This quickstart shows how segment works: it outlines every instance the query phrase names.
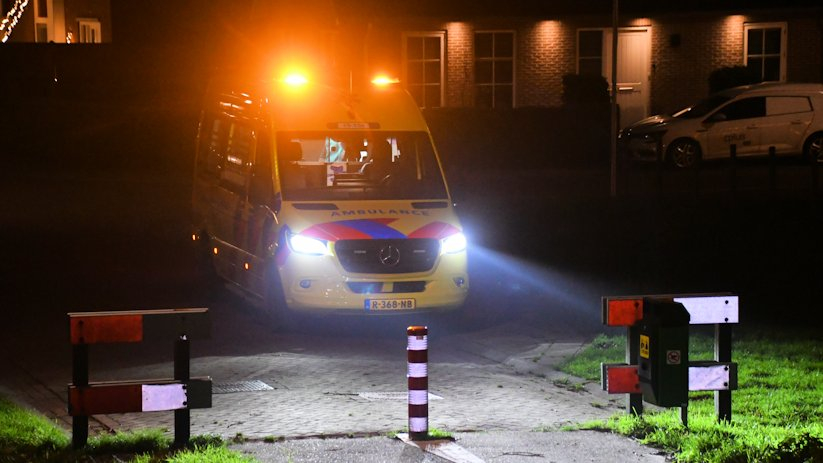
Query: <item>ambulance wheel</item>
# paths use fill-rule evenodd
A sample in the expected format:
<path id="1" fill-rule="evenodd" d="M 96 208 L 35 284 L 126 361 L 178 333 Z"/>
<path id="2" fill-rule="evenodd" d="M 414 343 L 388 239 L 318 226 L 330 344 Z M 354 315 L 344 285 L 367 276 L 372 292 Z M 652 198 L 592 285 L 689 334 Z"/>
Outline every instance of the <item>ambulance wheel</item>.
<path id="1" fill-rule="evenodd" d="M 290 312 L 286 304 L 284 292 L 279 274 L 275 265 L 271 262 L 266 273 L 266 293 L 264 303 L 264 309 L 266 318 L 277 328 L 283 327 L 287 327 L 291 321 Z"/>

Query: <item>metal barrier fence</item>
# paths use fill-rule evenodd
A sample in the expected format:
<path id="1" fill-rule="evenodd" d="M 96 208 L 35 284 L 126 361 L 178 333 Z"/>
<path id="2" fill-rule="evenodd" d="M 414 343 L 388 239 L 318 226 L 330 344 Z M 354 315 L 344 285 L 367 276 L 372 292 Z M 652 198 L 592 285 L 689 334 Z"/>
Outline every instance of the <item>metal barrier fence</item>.
<path id="1" fill-rule="evenodd" d="M 681 305 L 688 313 L 685 329 L 688 338 L 688 325 L 715 325 L 714 346 L 714 359 L 709 361 L 689 361 L 687 354 L 684 359 L 678 350 L 673 349 L 662 352 L 662 356 L 667 357 L 660 363 L 688 367 L 684 377 L 686 384 L 667 385 L 668 377 L 653 378 L 653 387 L 672 388 L 685 387 L 682 392 L 687 397 L 680 403 L 682 424 L 687 425 L 687 415 L 688 391 L 715 391 L 715 408 L 718 420 L 730 422 L 732 415 L 732 390 L 737 389 L 737 365 L 732 362 L 732 324 L 738 323 L 738 296 L 731 294 L 688 294 L 674 295 L 604 297 L 602 303 L 602 321 L 607 326 L 627 326 L 626 347 L 626 362 L 621 364 L 601 364 L 601 387 L 610 394 L 627 394 L 627 414 L 643 414 L 643 403 L 649 388 L 644 391 L 640 384 L 645 380 L 648 384 L 655 373 L 641 370 L 646 367 L 651 356 L 649 351 L 655 348 L 649 344 L 658 341 L 664 344 L 667 340 L 656 340 L 647 332 L 641 333 L 641 323 L 645 321 L 649 305 L 662 303 Z M 669 403 L 663 406 L 677 406 Z M 662 373 L 665 367 L 658 370 Z"/>
<path id="2" fill-rule="evenodd" d="M 738 194 L 741 160 L 738 154 L 738 146 L 734 144 L 729 144 L 729 156 L 727 165 L 728 185 L 731 195 Z M 809 195 L 812 200 L 819 199 L 820 192 L 819 183 L 819 173 L 823 158 L 819 159 L 810 159 L 806 160 L 808 175 L 808 182 Z M 779 158 L 776 152 L 776 147 L 770 145 L 766 159 L 768 166 L 768 180 L 766 186 L 771 195 L 778 191 L 778 162 Z M 655 163 L 656 187 L 659 193 L 664 187 L 665 166 L 670 162 L 662 152 L 662 143 L 658 142 L 657 150 L 659 154 Z M 696 196 L 700 194 L 700 178 L 704 167 L 702 161 L 689 169 L 692 176 L 691 180 L 693 192 Z"/>
<path id="3" fill-rule="evenodd" d="M 68 313 L 72 348 L 72 382 L 68 386 L 68 411 L 72 419 L 72 443 L 74 448 L 80 448 L 86 445 L 88 438 L 88 416 L 100 414 L 160 411 L 174 411 L 175 446 L 183 447 L 190 439 L 190 409 L 210 408 L 212 404 L 212 385 L 210 377 L 190 378 L 190 338 L 209 338 L 211 329 L 207 308 L 186 308 L 182 309 L 89 312 Z M 89 344 L 140 342 L 144 340 L 144 332 L 174 340 L 174 378 L 165 379 L 95 382 L 89 382 Z"/>

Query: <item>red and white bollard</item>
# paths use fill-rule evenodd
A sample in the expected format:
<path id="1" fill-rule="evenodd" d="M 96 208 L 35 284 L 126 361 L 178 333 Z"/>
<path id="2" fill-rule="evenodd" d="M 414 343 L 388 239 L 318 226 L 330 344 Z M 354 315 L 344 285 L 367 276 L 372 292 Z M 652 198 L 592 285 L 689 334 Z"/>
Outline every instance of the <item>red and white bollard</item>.
<path id="1" fill-rule="evenodd" d="M 407 346 L 408 368 L 407 378 L 408 382 L 408 417 L 409 436 L 411 440 L 422 440 L 428 437 L 428 383 L 427 360 L 428 345 L 427 337 L 428 329 L 424 326 L 409 326 L 407 330 L 408 342 Z"/>

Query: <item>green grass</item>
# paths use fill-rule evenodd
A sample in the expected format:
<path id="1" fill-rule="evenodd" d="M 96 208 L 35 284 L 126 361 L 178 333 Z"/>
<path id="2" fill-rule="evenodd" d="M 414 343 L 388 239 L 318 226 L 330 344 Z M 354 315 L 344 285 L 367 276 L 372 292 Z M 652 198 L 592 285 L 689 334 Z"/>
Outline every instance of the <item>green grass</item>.
<path id="1" fill-rule="evenodd" d="M 189 443 L 189 448 L 174 451 L 171 447 L 172 441 L 162 430 L 155 429 L 128 433 L 119 433 L 111 435 L 101 435 L 90 438 L 85 448 L 78 450 L 72 450 L 71 440 L 65 431 L 40 415 L 20 407 L 5 398 L 0 397 L 0 463 L 36 462 L 51 463 L 119 462 L 158 463 L 162 462 L 177 463 L 251 463 L 256 461 L 227 449 L 222 439 L 216 436 L 193 436 Z"/>
<path id="2" fill-rule="evenodd" d="M 638 438 L 641 442 L 670 451 L 678 462 L 823 462 L 823 343 L 813 335 L 800 335 L 789 332 L 752 332 L 736 336 L 733 345 L 733 359 L 738 365 L 739 389 L 732 392 L 732 420 L 730 424 L 717 422 L 712 392 L 691 392 L 689 406 L 689 428 L 683 428 L 678 408 L 657 412 L 648 412 L 641 416 L 617 415 L 608 420 L 585 423 L 582 428 L 607 430 Z M 577 356 L 561 367 L 564 372 L 586 379 L 599 381 L 600 363 L 619 363 L 625 360 L 625 337 L 600 335 Z M 690 339 L 690 360 L 712 360 L 713 339 L 707 336 L 692 335 Z"/>
<path id="3" fill-rule="evenodd" d="M 160 456 L 160 457 L 149 455 L 139 455 L 132 462 L 137 463 L 200 463 L 204 462 L 223 463 L 250 463 L 255 461 L 253 458 L 243 456 L 224 447 L 218 446 L 196 447 L 192 449 L 180 451 L 169 456 Z"/>
<path id="4" fill-rule="evenodd" d="M 0 398 L 0 461 L 47 461 L 53 458 L 56 454 L 61 453 L 70 445 L 70 440 L 65 433 L 40 415 L 34 414 L 15 405 L 4 398 Z M 30 455 L 28 459 L 15 460 L 20 455 Z"/>
<path id="5" fill-rule="evenodd" d="M 428 428 L 427 439 L 435 440 L 442 439 L 452 439 L 454 435 L 450 432 L 436 428 Z M 398 434 L 404 433 L 408 433 L 408 426 L 402 430 L 392 431 L 387 434 L 387 437 L 396 438 Z"/>

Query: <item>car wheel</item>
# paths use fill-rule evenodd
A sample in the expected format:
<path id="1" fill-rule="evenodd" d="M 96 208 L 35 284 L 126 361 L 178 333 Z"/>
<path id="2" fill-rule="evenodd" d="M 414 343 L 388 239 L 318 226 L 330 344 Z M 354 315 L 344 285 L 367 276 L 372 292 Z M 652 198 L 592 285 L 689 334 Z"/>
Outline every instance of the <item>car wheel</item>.
<path id="1" fill-rule="evenodd" d="M 678 168 L 693 168 L 699 163 L 701 156 L 701 150 L 699 145 L 696 141 L 689 139 L 679 139 L 672 142 L 668 149 L 668 158 L 672 165 Z"/>
<path id="2" fill-rule="evenodd" d="M 812 163 L 816 162 L 823 163 L 823 132 L 818 132 L 809 137 L 806 142 L 804 148 L 804 155 L 805 159 Z"/>

